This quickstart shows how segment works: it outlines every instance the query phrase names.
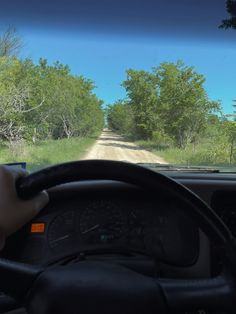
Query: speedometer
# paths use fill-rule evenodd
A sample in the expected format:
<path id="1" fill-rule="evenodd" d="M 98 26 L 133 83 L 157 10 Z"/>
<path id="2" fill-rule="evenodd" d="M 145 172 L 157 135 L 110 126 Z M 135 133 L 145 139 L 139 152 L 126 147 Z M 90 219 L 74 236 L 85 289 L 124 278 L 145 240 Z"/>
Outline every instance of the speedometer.
<path id="1" fill-rule="evenodd" d="M 74 215 L 75 215 L 74 211 L 67 211 L 62 214 L 55 217 L 55 218 L 50 225 L 48 233 L 48 239 L 50 248 L 55 251 L 60 251 L 62 247 L 63 248 L 69 246 L 73 240 L 74 232 Z"/>
<path id="2" fill-rule="evenodd" d="M 79 225 L 81 235 L 85 242 L 89 244 L 105 244 L 112 243 L 126 233 L 127 229 L 127 218 L 123 211 L 118 208 L 117 206 L 110 202 L 102 201 L 94 201 L 81 213 Z"/>

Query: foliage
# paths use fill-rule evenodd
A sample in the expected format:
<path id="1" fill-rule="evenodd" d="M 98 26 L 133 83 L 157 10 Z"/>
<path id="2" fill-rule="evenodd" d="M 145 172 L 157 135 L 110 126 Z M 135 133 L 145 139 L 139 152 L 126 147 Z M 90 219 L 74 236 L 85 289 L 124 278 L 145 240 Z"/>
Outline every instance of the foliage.
<path id="1" fill-rule="evenodd" d="M 220 24 L 219 28 L 223 28 L 226 29 L 231 28 L 236 29 L 236 1 L 234 0 L 227 0 L 226 3 L 227 12 L 229 13 L 230 17 L 231 18 L 225 19 L 223 20 L 221 26 Z"/>
<path id="2" fill-rule="evenodd" d="M 236 122 L 234 121 L 225 120 L 224 123 L 223 128 L 224 126 L 224 131 L 227 137 L 227 141 L 225 142 L 228 142 L 229 150 L 229 163 L 231 164 L 236 158 L 235 154 L 236 142 Z"/>
<path id="3" fill-rule="evenodd" d="M 132 116 L 132 110 L 130 106 L 124 102 L 122 101 L 117 101 L 113 106 L 109 106 L 107 109 L 107 121 L 110 127 L 111 128 L 119 133 L 123 133 L 129 136 L 132 132 L 132 130 L 134 123 Z"/>
<path id="4" fill-rule="evenodd" d="M 35 64 L 29 59 L 23 61 L 16 58 L 2 57 L 0 59 L 0 138 L 12 142 L 19 141 L 23 139 L 34 141 L 50 138 L 56 139 L 65 137 L 69 138 L 72 136 L 87 136 L 99 130 L 103 127 L 103 119 L 102 102 L 97 98 L 93 92 L 94 86 L 93 82 L 81 76 L 72 76 L 68 67 L 57 62 L 53 65 L 49 65 L 45 59 L 40 59 L 39 64 Z"/>
<path id="5" fill-rule="evenodd" d="M 220 118 L 212 114 L 208 119 L 208 124 L 203 137 L 196 143 L 190 143 L 183 149 L 182 149 L 171 144 L 167 144 L 166 140 L 162 138 L 157 141 L 155 139 L 148 141 L 140 140 L 136 142 L 140 147 L 151 151 L 162 157 L 165 160 L 170 163 L 184 165 L 207 166 L 222 166 L 235 165 L 236 161 L 236 122 L 229 120 L 224 116 Z"/>
<path id="6" fill-rule="evenodd" d="M 93 82 L 81 76 L 75 76 L 70 73 L 69 67 L 58 62 L 50 66 L 46 59 L 40 59 L 38 64 L 34 64 L 31 59 L 21 60 L 16 56 L 24 44 L 14 28 L 10 26 L 0 36 L 0 151 L 0 162 L 11 162 L 22 160 L 32 163 L 31 168 L 35 169 L 50 164 L 79 158 L 86 149 L 94 140 L 91 135 L 96 134 L 102 129 L 104 121 L 102 103 L 93 92 L 95 86 Z"/>
<path id="7" fill-rule="evenodd" d="M 185 148 L 187 144 L 196 142 L 202 134 L 207 124 L 207 117 L 212 111 L 216 111 L 220 109 L 218 102 L 209 101 L 203 85 L 205 81 L 203 76 L 195 72 L 194 68 L 185 66 L 183 62 L 179 60 L 176 64 L 172 63 L 162 63 L 159 67 L 154 70 L 159 79 L 159 89 L 160 117 L 163 122 L 163 129 L 175 142 L 178 147 Z"/>
<path id="8" fill-rule="evenodd" d="M 185 148 L 188 144 L 197 142 L 204 132 L 208 123 L 208 117 L 215 112 L 219 112 L 221 105 L 217 102 L 209 100 L 206 93 L 203 85 L 205 81 L 204 77 L 196 72 L 193 67 L 187 67 L 181 60 L 176 63 L 163 63 L 159 66 L 150 72 L 145 71 L 127 70 L 127 79 L 121 84 L 125 87 L 127 95 L 127 101 L 116 103 L 108 109 L 108 122 L 110 127 L 119 132 L 128 134 L 132 133 L 135 138 L 142 140 L 150 140 L 154 139 L 165 138 L 168 143 L 172 143 L 181 148 Z M 132 130 L 130 124 L 126 123 L 127 119 L 132 120 Z"/>
<path id="9" fill-rule="evenodd" d="M 17 55 L 23 46 L 23 42 L 20 36 L 19 36 L 15 27 L 10 25 L 5 30 L 0 36 L 0 57 L 8 57 L 17 56 Z"/>
<path id="10" fill-rule="evenodd" d="M 167 162 L 194 165 L 227 165 L 236 163 L 236 122 L 234 121 L 235 115 L 230 118 L 222 115 L 220 103 L 216 101 L 209 100 L 204 87 L 205 78 L 196 72 L 194 68 L 186 66 L 181 60 L 176 63 L 163 63 L 149 72 L 145 71 L 127 70 L 127 78 L 122 84 L 126 90 L 126 100 L 117 102 L 108 108 L 107 113 L 108 127 L 118 132 L 134 139 L 142 147 L 152 151 L 164 158 Z"/>
<path id="11" fill-rule="evenodd" d="M 159 120 L 158 111 L 158 98 L 157 91 L 159 79 L 155 74 L 144 71 L 136 71 L 131 69 L 127 71 L 127 79 L 121 84 L 125 87 L 128 98 L 129 99 L 127 104 L 131 107 L 134 123 L 134 128 L 135 136 L 147 139 L 151 137 L 153 130 L 157 128 Z"/>

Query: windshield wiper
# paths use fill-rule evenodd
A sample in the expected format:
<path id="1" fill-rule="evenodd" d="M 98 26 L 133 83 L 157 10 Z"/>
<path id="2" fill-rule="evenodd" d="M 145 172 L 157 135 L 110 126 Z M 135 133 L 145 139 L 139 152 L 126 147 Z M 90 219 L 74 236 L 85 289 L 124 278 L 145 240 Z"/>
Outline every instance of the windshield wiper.
<path id="1" fill-rule="evenodd" d="M 164 171 L 171 171 L 190 172 L 209 173 L 220 173 L 220 170 L 215 168 L 205 166 L 186 166 L 176 165 L 170 164 L 172 165 L 167 164 L 149 163 L 138 163 L 138 164 L 151 169 L 153 170 Z"/>

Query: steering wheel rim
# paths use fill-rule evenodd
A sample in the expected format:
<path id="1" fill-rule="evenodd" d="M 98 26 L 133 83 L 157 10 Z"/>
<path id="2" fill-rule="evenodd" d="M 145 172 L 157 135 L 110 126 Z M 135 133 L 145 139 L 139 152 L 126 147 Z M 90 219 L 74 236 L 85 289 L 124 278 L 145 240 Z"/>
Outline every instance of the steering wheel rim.
<path id="1" fill-rule="evenodd" d="M 225 251 L 224 271 L 217 277 L 207 279 L 191 280 L 159 279 L 148 281 L 142 277 L 143 282 L 146 282 L 145 291 L 138 290 L 137 285 L 132 288 L 137 292 L 139 303 L 139 310 L 148 302 L 153 304 L 152 308 L 163 313 L 180 310 L 188 310 L 196 308 L 213 308 L 216 301 L 223 306 L 223 310 L 231 311 L 235 306 L 234 296 L 236 291 L 234 279 L 235 275 L 234 265 L 236 261 L 236 249 L 235 240 L 228 228 L 207 204 L 191 191 L 179 183 L 162 174 L 140 166 L 123 162 L 99 160 L 86 160 L 62 164 L 47 168 L 23 178 L 17 182 L 17 190 L 20 197 L 25 199 L 31 197 L 44 189 L 68 182 L 88 180 L 115 180 L 133 184 L 157 194 L 163 191 L 177 197 L 191 208 L 186 214 L 194 218 L 198 225 L 211 239 L 223 247 Z M 42 291 L 42 287 L 49 286 L 60 292 L 59 285 L 55 287 L 55 279 L 60 274 L 66 277 L 70 277 L 71 282 L 76 279 L 67 274 L 72 274 L 75 266 L 57 270 L 45 270 L 41 268 L 10 261 L 0 259 L 0 275 L 3 279 L 2 290 L 25 303 L 30 313 L 38 313 L 38 296 Z M 93 273 L 92 282 L 101 283 L 101 272 L 105 283 L 100 290 L 106 293 L 111 289 L 110 276 L 116 272 L 124 273 L 120 266 L 112 269 L 108 268 L 104 269 L 100 264 L 89 264 L 83 265 L 79 263 L 76 273 L 81 275 L 86 274 L 89 279 Z M 142 280 L 130 270 L 125 273 L 125 278 L 131 278 L 124 289 L 128 293 L 132 281 Z M 55 309 L 49 299 L 49 304 L 44 308 L 44 312 L 50 314 L 55 313 Z M 144 299 L 140 296 L 155 290 L 157 294 L 155 300 L 148 297 Z M 15 282 L 16 277 L 22 284 L 12 287 L 12 282 Z M 114 313 L 119 313 L 118 307 L 126 304 L 119 302 Z M 137 313 L 137 306 L 135 312 L 131 310 L 125 313 Z M 117 292 L 117 288 L 112 282 L 112 286 Z M 83 290 L 89 291 L 87 284 Z M 107 312 L 103 308 L 103 313 L 109 313 L 111 308 Z M 64 313 L 59 306 L 59 312 Z M 83 274 L 79 271 L 83 267 Z M 95 266 L 96 272 L 92 271 Z M 54 283 L 50 286 L 48 282 Z M 62 283 L 67 286 L 66 282 Z M 83 302 L 84 298 L 79 301 Z M 93 313 L 88 311 L 85 313 Z"/>

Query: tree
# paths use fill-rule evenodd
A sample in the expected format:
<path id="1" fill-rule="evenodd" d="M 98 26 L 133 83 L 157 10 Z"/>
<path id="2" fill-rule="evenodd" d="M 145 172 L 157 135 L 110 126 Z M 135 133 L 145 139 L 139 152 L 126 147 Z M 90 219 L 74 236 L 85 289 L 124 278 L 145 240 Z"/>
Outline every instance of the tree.
<path id="1" fill-rule="evenodd" d="M 38 81 L 37 85 L 38 85 L 37 89 L 43 91 L 45 98 L 45 103 L 39 114 L 35 119 L 34 124 L 39 126 L 38 133 L 48 137 L 58 138 L 76 136 L 83 136 L 91 134 L 97 130 L 102 128 L 103 124 L 103 118 L 102 103 L 93 93 L 94 83 L 81 76 L 72 76 L 68 67 L 57 62 L 53 66 L 49 66 L 46 60 L 41 59 L 39 63 L 36 67 L 36 72 L 38 73 L 39 79 L 35 78 L 34 83 Z"/>
<path id="2" fill-rule="evenodd" d="M 183 149 L 190 143 L 197 143 L 198 139 L 202 136 L 207 125 L 209 115 L 216 113 L 220 110 L 220 104 L 215 101 L 210 101 L 207 96 L 204 86 L 205 78 L 196 72 L 193 67 L 186 66 L 181 60 L 175 63 L 163 63 L 149 72 L 145 71 L 137 71 L 131 69 L 127 71 L 127 78 L 122 84 L 126 90 L 127 97 L 126 101 L 115 103 L 113 107 L 109 108 L 108 115 L 109 126 L 115 130 L 128 134 L 132 133 L 136 138 L 145 140 L 149 139 L 159 141 L 163 140 L 174 144 Z M 126 124 L 127 116 L 132 123 Z"/>
<path id="3" fill-rule="evenodd" d="M 236 1 L 234 0 L 227 0 L 226 3 L 227 12 L 229 13 L 230 17 L 231 18 L 225 19 L 223 20 L 221 26 L 220 24 L 219 28 L 223 28 L 226 29 L 231 28 L 236 29 Z"/>
<path id="4" fill-rule="evenodd" d="M 2 57 L 0 60 L 0 129 L 0 137 L 7 140 L 11 142 L 17 141 L 23 138 L 27 132 L 28 125 L 25 123 L 29 114 L 43 105 L 44 101 L 43 96 L 37 104 L 31 101 L 31 97 L 34 98 L 34 94 L 32 91 L 32 87 L 21 79 L 20 81 L 18 77 L 24 68 L 24 63 L 16 59 L 12 58 Z"/>
<path id="5" fill-rule="evenodd" d="M 134 130 L 136 137 L 140 138 L 147 139 L 152 137 L 152 132 L 157 128 L 160 121 L 158 114 L 158 105 L 159 107 L 158 98 L 158 85 L 159 81 L 158 77 L 154 74 L 146 71 L 138 71 L 130 69 L 127 72 L 127 78 L 122 84 L 123 87 L 125 87 L 128 99 L 128 104 L 131 106 L 134 119 Z"/>
<path id="6" fill-rule="evenodd" d="M 81 76 L 74 76 L 70 74 L 70 69 L 66 66 L 57 62 L 52 65 L 48 65 L 47 60 L 42 59 L 35 65 L 30 59 L 22 60 L 12 57 L 0 57 L 0 138 L 10 142 L 18 141 L 23 139 L 30 140 L 34 142 L 38 139 L 56 138 L 90 135 L 103 127 L 103 119 L 102 102 L 93 94 L 94 85 L 91 81 Z"/>
<path id="7" fill-rule="evenodd" d="M 18 35 L 16 28 L 13 26 L 8 26 L 4 32 L 0 35 L 0 57 L 16 57 L 22 48 L 23 46 L 23 42 L 22 38 Z"/>
<path id="8" fill-rule="evenodd" d="M 178 147 L 183 148 L 188 144 L 197 140 L 206 126 L 207 122 L 207 118 L 209 114 L 220 109 L 219 103 L 214 101 L 209 101 L 203 85 L 205 81 L 204 76 L 196 72 L 193 67 L 185 66 L 181 60 L 176 63 L 163 63 L 158 67 L 154 69 L 154 73 L 158 76 L 160 84 L 159 92 L 160 114 L 162 120 L 164 124 L 163 127 L 165 131 L 175 142 Z"/>
<path id="9" fill-rule="evenodd" d="M 133 117 L 132 109 L 129 104 L 121 100 L 119 100 L 114 104 L 112 105 L 107 108 L 107 120 L 109 128 L 110 128 L 119 133 L 129 135 L 133 135 L 133 128 L 134 124 Z"/>

